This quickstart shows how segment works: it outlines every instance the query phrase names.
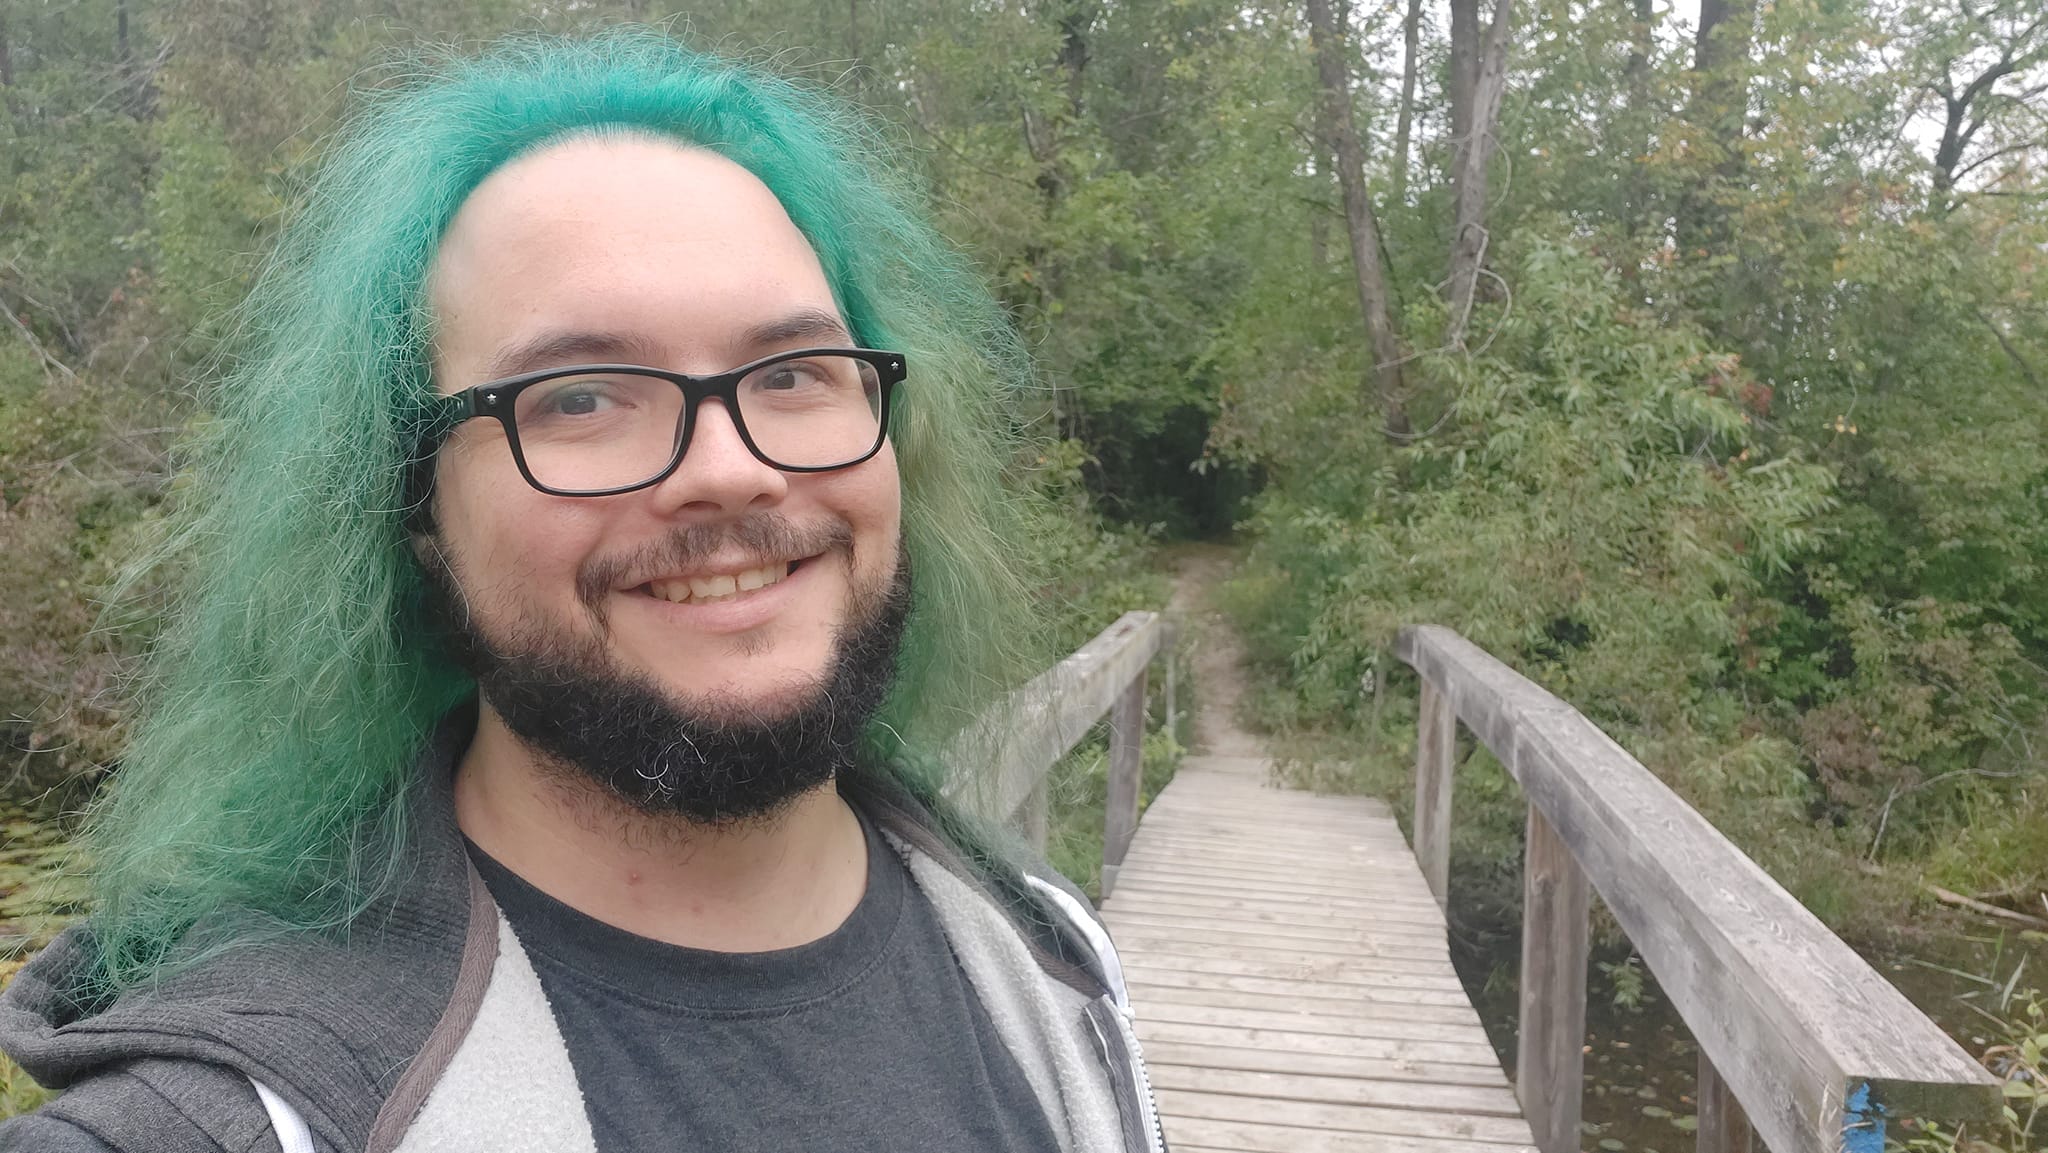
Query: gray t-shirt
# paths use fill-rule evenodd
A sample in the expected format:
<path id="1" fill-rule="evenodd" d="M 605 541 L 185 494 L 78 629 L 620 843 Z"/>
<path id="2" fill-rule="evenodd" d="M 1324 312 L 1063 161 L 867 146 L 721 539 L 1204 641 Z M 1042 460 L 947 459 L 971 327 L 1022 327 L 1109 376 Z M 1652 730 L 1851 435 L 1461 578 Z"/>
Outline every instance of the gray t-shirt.
<path id="1" fill-rule="evenodd" d="M 564 1035 L 600 1153 L 649 1153 L 688 1150 L 797 1150 L 839 1153 L 1054 1153 L 1059 1146 L 1022 1072 L 1003 1045 L 950 950 L 939 923 L 899 858 L 864 819 L 869 857 L 867 889 L 849 920 L 828 936 L 800 947 L 763 953 L 723 953 L 669 946 L 593 920 L 534 888 L 471 845 L 471 855 L 534 965 Z"/>

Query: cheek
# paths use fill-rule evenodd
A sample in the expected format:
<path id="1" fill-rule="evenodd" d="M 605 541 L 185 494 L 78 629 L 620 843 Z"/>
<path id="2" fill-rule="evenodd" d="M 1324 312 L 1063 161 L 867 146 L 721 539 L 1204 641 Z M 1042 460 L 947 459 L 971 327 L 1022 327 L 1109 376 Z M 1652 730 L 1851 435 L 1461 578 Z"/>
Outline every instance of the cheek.
<path id="1" fill-rule="evenodd" d="M 864 469 L 860 476 L 847 478 L 853 483 L 844 495 L 844 513 L 855 529 L 857 540 L 864 535 L 874 543 L 864 561 L 869 564 L 886 566 L 894 563 L 901 534 L 901 503 L 900 477 L 892 454 L 885 453 L 872 462 L 872 473 Z"/>
<path id="2" fill-rule="evenodd" d="M 596 534 L 581 512 L 526 485 L 502 445 L 476 446 L 483 451 L 460 449 L 445 455 L 435 485 L 434 514 L 441 539 L 472 595 L 490 603 L 574 598 L 574 575 Z M 494 459 L 493 446 L 504 459 Z"/>

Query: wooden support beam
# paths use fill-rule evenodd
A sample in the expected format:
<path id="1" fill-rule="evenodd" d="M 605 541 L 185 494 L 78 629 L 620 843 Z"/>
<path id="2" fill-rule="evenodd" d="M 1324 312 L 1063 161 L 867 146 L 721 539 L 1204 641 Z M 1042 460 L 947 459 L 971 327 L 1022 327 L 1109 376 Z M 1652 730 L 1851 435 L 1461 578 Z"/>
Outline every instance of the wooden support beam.
<path id="1" fill-rule="evenodd" d="M 1440 908 L 1447 910 L 1450 825 L 1457 715 L 1445 695 L 1426 679 L 1422 685 L 1418 726 L 1416 782 L 1413 821 L 1413 848 L 1425 879 Z"/>
<path id="2" fill-rule="evenodd" d="M 1697 1153 L 1752 1153 L 1753 1129 L 1739 1102 L 1703 1049 L 1699 1055 L 1696 1100 L 1698 1105 L 1696 1143 Z"/>
<path id="3" fill-rule="evenodd" d="M 1589 935 L 1589 884 L 1568 847 L 1533 803 L 1528 809 L 1525 872 L 1516 1091 L 1541 1153 L 1575 1153 L 1579 1150 Z"/>
<path id="4" fill-rule="evenodd" d="M 1165 657 L 1165 712 L 1164 731 L 1178 744 L 1179 738 L 1178 729 L 1177 660 L 1180 626 L 1170 620 L 1165 626 L 1161 644 Z"/>
<path id="5" fill-rule="evenodd" d="M 1116 876 L 1137 826 L 1141 779 L 1147 670 L 1142 667 L 1117 699 L 1111 711 L 1110 762 L 1108 773 L 1102 868 L 1098 894 L 1106 899 L 1113 889 Z"/>

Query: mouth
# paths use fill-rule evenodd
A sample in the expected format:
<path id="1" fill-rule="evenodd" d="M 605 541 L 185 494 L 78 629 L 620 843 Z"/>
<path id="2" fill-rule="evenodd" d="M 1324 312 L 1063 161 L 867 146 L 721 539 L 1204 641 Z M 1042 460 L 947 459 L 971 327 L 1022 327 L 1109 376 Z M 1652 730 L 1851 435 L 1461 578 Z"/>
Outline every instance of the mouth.
<path id="1" fill-rule="evenodd" d="M 705 605 L 731 601 L 781 582 L 814 559 L 808 557 L 795 560 L 767 562 L 753 567 L 703 571 L 684 575 L 651 579 L 630 591 L 676 604 Z"/>

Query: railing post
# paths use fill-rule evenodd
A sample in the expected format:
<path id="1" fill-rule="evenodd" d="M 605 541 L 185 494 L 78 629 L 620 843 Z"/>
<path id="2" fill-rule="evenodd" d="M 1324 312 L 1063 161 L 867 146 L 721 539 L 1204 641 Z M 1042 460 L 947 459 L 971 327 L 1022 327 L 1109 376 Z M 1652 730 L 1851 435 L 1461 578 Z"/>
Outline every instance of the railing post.
<path id="1" fill-rule="evenodd" d="M 1165 730 L 1178 745 L 1177 678 L 1177 647 L 1179 636 L 1179 625 L 1170 621 L 1165 624 L 1161 643 L 1165 653 Z"/>
<path id="2" fill-rule="evenodd" d="M 1574 1153 L 1581 1148 L 1582 1081 L 1589 932 L 1589 885 L 1571 852 L 1533 802 L 1528 808 L 1516 1091 L 1541 1153 Z"/>
<path id="3" fill-rule="evenodd" d="M 1106 899 L 1112 892 L 1117 875 L 1137 825 L 1147 676 L 1143 667 L 1117 699 L 1111 711 L 1110 746 L 1101 877 L 1098 896 Z"/>
<path id="4" fill-rule="evenodd" d="M 1422 682 L 1418 726 L 1416 783 L 1413 823 L 1414 851 L 1426 881 L 1440 908 L 1448 910 L 1449 845 L 1456 715 L 1447 697 L 1425 677 Z"/>
<path id="5" fill-rule="evenodd" d="M 1744 1111 L 1730 1088 L 1720 1075 L 1703 1048 L 1699 1055 L 1696 1097 L 1698 1108 L 1696 1142 L 1697 1153 L 1751 1153 L 1753 1129 Z"/>

